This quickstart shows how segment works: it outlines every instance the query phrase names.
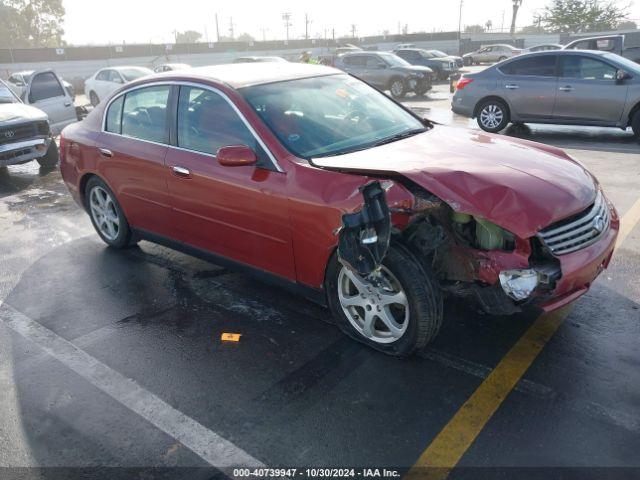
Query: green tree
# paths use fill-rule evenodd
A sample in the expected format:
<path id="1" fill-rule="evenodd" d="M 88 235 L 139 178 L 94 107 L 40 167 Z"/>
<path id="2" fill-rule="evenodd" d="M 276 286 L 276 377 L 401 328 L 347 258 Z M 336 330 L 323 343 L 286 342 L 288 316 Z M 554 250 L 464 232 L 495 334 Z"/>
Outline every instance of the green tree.
<path id="1" fill-rule="evenodd" d="M 541 15 L 536 18 L 536 23 L 542 25 L 549 31 L 559 33 L 576 33 L 603 30 L 614 30 L 620 22 L 627 18 L 627 7 L 620 7 L 615 0 L 553 0 L 552 4 L 546 7 Z"/>
<path id="2" fill-rule="evenodd" d="M 176 43 L 197 43 L 202 38 L 202 34 L 196 31 L 192 30 L 188 30 L 183 32 L 176 32 L 175 36 L 176 40 L 175 39 Z"/>
<path id="3" fill-rule="evenodd" d="M 0 0 L 0 45 L 5 45 L 11 47 L 52 47 L 64 45 L 62 38 L 64 31 L 62 27 L 65 11 L 61 0 Z"/>
<path id="4" fill-rule="evenodd" d="M 520 29 L 519 33 L 522 34 L 530 34 L 528 35 L 542 34 L 546 33 L 546 29 L 540 25 L 534 24 L 533 25 L 529 25 L 524 27 Z"/>
<path id="5" fill-rule="evenodd" d="M 247 33 L 243 33 L 237 37 L 237 41 L 239 41 L 249 43 L 255 41 L 255 40 L 251 35 Z"/>
<path id="6" fill-rule="evenodd" d="M 481 34 L 485 32 L 485 27 L 482 25 L 476 24 L 478 25 L 469 25 L 465 27 L 464 32 L 470 34 Z"/>

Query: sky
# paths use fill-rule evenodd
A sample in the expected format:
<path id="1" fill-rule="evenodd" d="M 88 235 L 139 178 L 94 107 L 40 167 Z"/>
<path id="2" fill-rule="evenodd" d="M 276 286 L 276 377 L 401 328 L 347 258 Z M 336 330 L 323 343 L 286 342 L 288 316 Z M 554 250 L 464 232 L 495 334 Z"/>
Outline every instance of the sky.
<path id="1" fill-rule="evenodd" d="M 334 28 L 336 37 L 350 35 L 352 23 L 356 25 L 356 36 L 378 35 L 385 30 L 395 34 L 406 23 L 409 32 L 424 31 L 455 31 L 458 27 L 459 0 L 404 0 L 400 2 L 353 0 L 262 0 L 234 0 L 230 1 L 192 0 L 166 1 L 156 0 L 63 0 L 66 13 L 64 26 L 65 40 L 71 44 L 84 44 L 161 43 L 173 41 L 174 31 L 195 30 L 201 32 L 204 40 L 216 41 L 215 16 L 217 12 L 220 35 L 228 35 L 231 18 L 235 36 L 246 32 L 258 40 L 284 39 L 286 34 L 282 13 L 291 13 L 290 38 L 302 38 L 305 31 L 305 12 L 309 20 L 309 36 L 314 37 L 330 36 Z M 510 28 L 512 0 L 463 0 L 462 25 L 483 24 L 490 20 L 494 28 Z M 535 14 L 543 9 L 552 0 L 524 0 L 518 18 L 518 27 L 531 24 Z M 640 0 L 636 0 L 629 9 L 630 17 L 640 24 Z M 621 6 L 630 3 L 625 0 L 618 0 Z"/>

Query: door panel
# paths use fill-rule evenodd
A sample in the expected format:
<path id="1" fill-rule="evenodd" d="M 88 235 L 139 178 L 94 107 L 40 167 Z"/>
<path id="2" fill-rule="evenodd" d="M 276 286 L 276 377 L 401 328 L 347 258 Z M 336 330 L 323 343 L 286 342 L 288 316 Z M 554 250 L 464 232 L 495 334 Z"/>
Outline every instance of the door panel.
<path id="1" fill-rule="evenodd" d="M 628 86 L 624 84 L 617 84 L 615 80 L 616 68 L 607 63 L 591 57 L 574 55 L 570 56 L 563 56 L 562 75 L 559 79 L 558 86 L 557 98 L 554 110 L 554 118 L 570 121 L 580 121 L 613 125 L 620 121 L 626 100 Z"/>
<path id="2" fill-rule="evenodd" d="M 47 113 L 53 134 L 56 135 L 68 124 L 76 121 L 76 116 L 75 107 L 71 98 L 63 87 L 56 75 L 52 72 L 47 71 L 39 73 L 35 73 L 30 80 L 26 97 L 27 102 Z"/>
<path id="3" fill-rule="evenodd" d="M 229 104 L 218 94 L 209 90 L 183 86 L 180 90 L 176 128 L 177 148 L 170 148 L 167 158 L 168 184 L 171 200 L 176 237 L 183 242 L 290 279 L 295 281 L 295 273 L 286 189 L 286 174 L 260 167 L 264 154 L 255 138 Z M 222 145 L 248 145 L 257 152 L 260 164 L 251 166 L 229 167 L 220 166 L 214 154 Z"/>

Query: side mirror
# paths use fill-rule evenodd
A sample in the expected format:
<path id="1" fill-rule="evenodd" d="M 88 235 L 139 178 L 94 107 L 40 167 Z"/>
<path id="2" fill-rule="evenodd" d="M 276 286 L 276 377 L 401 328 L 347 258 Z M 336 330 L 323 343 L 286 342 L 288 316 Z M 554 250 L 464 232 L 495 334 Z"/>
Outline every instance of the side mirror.
<path id="1" fill-rule="evenodd" d="M 255 165 L 257 161 L 257 157 L 255 151 L 249 147 L 244 145 L 234 145 L 222 147 L 217 151 L 216 156 L 220 165 L 232 167 Z"/>
<path id="2" fill-rule="evenodd" d="M 615 78 L 616 83 L 619 84 L 632 77 L 631 76 L 628 72 L 627 72 L 623 70 L 617 70 Z"/>

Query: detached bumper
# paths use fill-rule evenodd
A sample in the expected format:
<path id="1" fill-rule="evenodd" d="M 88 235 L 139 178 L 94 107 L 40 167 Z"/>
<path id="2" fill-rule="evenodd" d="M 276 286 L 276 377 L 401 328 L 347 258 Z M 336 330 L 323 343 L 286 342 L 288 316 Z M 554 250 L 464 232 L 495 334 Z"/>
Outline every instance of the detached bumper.
<path id="1" fill-rule="evenodd" d="M 35 139 L 27 140 L 0 145 L 0 166 L 5 166 L 26 163 L 30 161 L 44 156 L 48 149 L 52 138 L 37 138 Z"/>

